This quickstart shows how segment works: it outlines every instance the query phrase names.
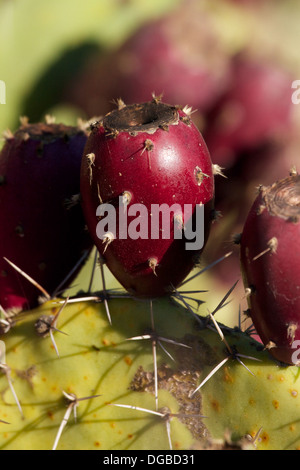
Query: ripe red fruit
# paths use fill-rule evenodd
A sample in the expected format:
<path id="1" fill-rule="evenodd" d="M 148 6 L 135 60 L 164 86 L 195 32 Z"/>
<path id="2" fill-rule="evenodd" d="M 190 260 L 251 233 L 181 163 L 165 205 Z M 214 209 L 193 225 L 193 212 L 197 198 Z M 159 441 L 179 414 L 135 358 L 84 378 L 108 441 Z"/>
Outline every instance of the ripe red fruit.
<path id="1" fill-rule="evenodd" d="M 203 132 L 213 160 L 217 164 L 228 168 L 234 164 L 239 158 L 243 158 L 243 152 L 254 149 L 269 142 L 275 141 L 291 129 L 291 120 L 293 106 L 291 100 L 291 76 L 286 70 L 270 63 L 265 63 L 242 56 L 238 56 L 233 62 L 232 67 L 233 68 L 231 85 L 208 116 L 206 128 Z"/>
<path id="2" fill-rule="evenodd" d="M 187 238 L 175 239 L 174 220 L 182 236 L 193 218 L 184 220 L 184 215 L 176 211 L 170 216 L 162 234 L 162 222 L 155 225 L 154 218 L 154 210 L 164 204 L 167 212 L 176 203 L 184 212 L 184 205 L 190 205 L 195 223 L 195 213 L 202 203 L 204 208 L 204 226 L 197 227 L 199 237 L 204 229 L 204 245 L 208 235 L 214 194 L 214 180 L 211 160 L 203 138 L 190 119 L 187 109 L 181 110 L 176 107 L 165 104 L 155 98 L 150 102 L 126 106 L 121 103 L 118 109 L 106 115 L 102 121 L 95 124 L 84 151 L 81 173 L 81 190 L 83 207 L 88 227 L 96 245 L 105 259 L 110 270 L 123 286 L 133 295 L 139 297 L 152 297 L 164 295 L 172 286 L 176 287 L 183 280 L 193 267 L 197 257 L 203 248 L 186 249 Z M 97 207 L 103 203 L 114 204 L 116 209 L 116 227 L 111 230 L 108 226 L 108 234 L 102 239 L 96 228 L 100 219 L 96 214 Z M 121 223 L 118 218 L 128 210 L 128 235 L 121 239 L 120 232 Z M 137 207 L 140 212 L 140 226 L 137 231 L 141 231 L 141 237 L 130 234 L 130 223 L 138 224 L 133 212 Z M 157 230 L 159 225 L 160 231 L 155 239 L 150 230 Z M 146 234 L 142 231 L 148 223 Z M 119 208 L 119 201 L 120 196 L 122 203 Z"/>
<path id="3" fill-rule="evenodd" d="M 296 363 L 293 357 L 296 348 L 294 341 L 300 340 L 300 252 L 299 248 L 300 236 L 300 178 L 299 174 L 294 174 L 267 187 L 262 187 L 248 215 L 242 234 L 240 242 L 241 265 L 244 278 L 244 282 L 250 293 L 248 297 L 251 318 L 259 336 L 272 355 L 279 361 L 290 364 Z"/>
<path id="4" fill-rule="evenodd" d="M 68 88 L 66 99 L 74 103 L 86 112 L 88 116 L 99 115 L 99 108 L 103 114 L 108 111 L 107 104 L 115 98 L 121 96 L 124 101 L 130 103 L 138 103 L 147 101 L 151 93 L 163 94 L 164 100 L 169 103 L 185 103 L 202 113 L 211 108 L 216 101 L 228 86 L 231 69 L 229 54 L 220 37 L 214 15 L 209 9 L 198 2 L 185 2 L 170 13 L 156 20 L 149 21 L 127 39 L 121 47 L 106 56 L 102 56 L 94 58 L 75 83 Z"/>
<path id="5" fill-rule="evenodd" d="M 0 155 L 0 212 L 1 216 L 0 237 L 0 305 L 6 310 L 22 310 L 36 306 L 41 292 L 10 265 L 4 258 L 8 259 L 38 283 L 51 295 L 76 265 L 84 251 L 91 248 L 92 242 L 85 227 L 80 201 L 76 202 L 76 198 L 80 193 L 80 168 L 82 152 L 87 139 L 87 132 L 76 127 L 50 123 L 28 124 L 25 120 L 15 134 L 8 135 Z"/>

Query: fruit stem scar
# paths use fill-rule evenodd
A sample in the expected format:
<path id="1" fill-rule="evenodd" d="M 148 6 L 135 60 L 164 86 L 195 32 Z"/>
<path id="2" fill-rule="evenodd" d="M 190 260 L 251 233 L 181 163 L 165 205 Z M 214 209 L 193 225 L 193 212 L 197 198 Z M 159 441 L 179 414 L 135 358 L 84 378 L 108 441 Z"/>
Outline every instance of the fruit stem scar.
<path id="1" fill-rule="evenodd" d="M 103 125 L 106 130 L 112 133 L 125 132 L 133 133 L 134 135 L 139 132 L 153 133 L 158 129 L 167 127 L 173 124 L 177 124 L 179 120 L 179 115 L 175 106 L 167 105 L 158 101 L 152 101 L 146 103 L 138 104 L 134 104 L 126 106 L 121 109 L 114 110 L 107 114 L 103 119 Z"/>

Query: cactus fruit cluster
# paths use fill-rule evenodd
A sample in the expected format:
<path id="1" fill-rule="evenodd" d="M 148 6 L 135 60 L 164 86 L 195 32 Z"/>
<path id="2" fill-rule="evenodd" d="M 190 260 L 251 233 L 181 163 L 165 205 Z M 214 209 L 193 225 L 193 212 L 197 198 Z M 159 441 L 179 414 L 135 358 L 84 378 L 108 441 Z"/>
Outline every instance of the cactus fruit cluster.
<path id="1" fill-rule="evenodd" d="M 283 176 L 294 162 L 299 144 L 298 123 L 294 130 L 295 107 L 291 101 L 291 83 L 295 74 L 294 69 L 295 55 L 290 56 L 295 40 L 288 43 L 289 31 L 285 31 L 284 40 L 280 41 L 280 25 L 291 23 L 292 29 L 291 13 L 288 21 L 284 22 L 286 12 L 279 2 L 261 1 L 243 1 L 223 0 L 219 2 L 211 2 L 204 0 L 189 0 L 181 2 L 165 15 L 154 20 L 149 19 L 127 36 L 125 41 L 97 54 L 91 58 L 67 87 L 64 97 L 65 102 L 80 108 L 88 116 L 108 112 L 109 101 L 121 96 L 126 103 L 139 103 L 147 100 L 151 92 L 163 93 L 164 100 L 170 103 L 188 104 L 194 108 L 193 120 L 201 130 L 210 152 L 212 161 L 222 167 L 227 178 L 219 178 L 216 183 L 216 208 L 229 216 L 219 229 L 214 229 L 215 239 L 206 248 L 204 255 L 208 260 L 222 256 L 223 240 L 228 240 L 234 232 L 240 231 L 246 214 L 252 202 L 252 188 L 259 184 L 269 184 Z M 229 286 L 239 274 L 238 257 L 233 254 L 231 268 L 234 278 L 229 280 Z M 227 270 L 221 263 L 216 274 L 220 283 L 226 282 Z M 291 147 L 292 139 L 296 150 Z"/>
<path id="2" fill-rule="evenodd" d="M 150 102 L 126 106 L 121 100 L 117 109 L 91 125 L 91 132 L 50 124 L 24 125 L 5 144 L 0 156 L 1 179 L 0 195 L 1 213 L 6 219 L 0 229 L 2 256 L 16 263 L 8 265 L 20 282 L 7 282 L 15 276 L 2 277 L 7 281 L 0 285 L 1 305 L 0 376 L 0 449 L 186 450 L 194 452 L 209 449 L 296 449 L 300 447 L 298 366 L 290 363 L 291 339 L 298 339 L 297 302 L 297 248 L 299 217 L 299 177 L 296 173 L 270 187 L 262 187 L 240 238 L 241 261 L 253 322 L 263 342 L 252 338 L 253 328 L 229 327 L 222 322 L 222 308 L 230 301 L 235 285 L 210 310 L 192 295 L 202 290 L 201 275 L 206 268 L 188 276 L 201 251 L 197 249 L 194 257 L 173 239 L 137 240 L 113 238 L 109 240 L 96 236 L 98 206 L 110 204 L 120 210 L 127 209 L 133 201 L 146 205 L 178 202 L 207 207 L 207 238 L 213 209 L 214 178 L 218 168 L 212 164 L 204 140 L 191 121 L 189 109 L 166 105 L 155 97 Z M 102 288 L 78 288 L 78 294 L 70 296 L 66 287 L 73 279 L 83 252 L 92 248 L 86 225 L 95 246 L 84 269 L 91 279 L 97 277 Z M 14 296 L 21 299 L 19 284 L 29 288 L 33 284 L 35 296 L 29 297 L 31 309 L 23 301 L 13 306 Z M 42 277 L 35 267 L 48 254 L 53 267 L 51 275 Z M 67 218 L 73 202 L 72 196 L 77 193 L 81 178 L 81 204 L 75 205 L 78 212 L 71 223 Z M 108 267 L 126 289 L 113 289 L 105 284 Z M 154 265 L 149 264 L 154 248 L 158 263 Z M 24 226 L 23 237 L 15 228 L 21 221 Z M 39 298 L 42 289 L 47 289 L 51 296 Z M 9 196 L 9 184 L 15 184 L 13 194 Z M 57 287 L 67 276 L 66 282 L 58 293 Z M 189 221 L 181 220 L 181 231 Z M 34 235 L 27 238 L 27 226 Z M 17 259 L 13 258 L 14 252 L 23 254 Z M 25 246 L 19 249 L 19 237 Z"/>

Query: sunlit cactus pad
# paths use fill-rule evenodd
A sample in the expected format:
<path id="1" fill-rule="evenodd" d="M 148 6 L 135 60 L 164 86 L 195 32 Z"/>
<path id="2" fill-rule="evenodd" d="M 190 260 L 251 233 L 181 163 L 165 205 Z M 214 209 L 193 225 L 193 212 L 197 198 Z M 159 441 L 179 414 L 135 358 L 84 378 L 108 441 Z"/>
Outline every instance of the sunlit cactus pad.
<path id="1" fill-rule="evenodd" d="M 245 333 L 225 327 L 220 323 L 213 323 L 210 317 L 198 321 L 192 312 L 169 298 L 152 302 L 152 317 L 150 302 L 116 298 L 108 300 L 111 322 L 109 323 L 104 303 L 92 301 L 69 302 L 64 307 L 60 300 L 50 301 L 20 318 L 8 333 L 1 337 L 2 357 L 0 420 L 0 449 L 46 449 L 151 450 L 224 448 L 229 447 L 261 449 L 297 449 L 300 445 L 300 417 L 298 367 L 281 367 L 272 360 L 259 344 Z M 42 315 L 52 315 L 60 311 L 55 327 L 51 329 L 51 336 L 41 337 L 36 334 L 35 322 Z M 155 380 L 154 363 L 157 363 L 157 383 Z M 158 383 L 158 395 L 155 399 L 155 384 Z M 225 333 L 225 339 L 221 339 L 219 328 Z M 221 310 L 214 315 L 221 318 Z M 152 351 L 157 352 L 156 361 Z"/>

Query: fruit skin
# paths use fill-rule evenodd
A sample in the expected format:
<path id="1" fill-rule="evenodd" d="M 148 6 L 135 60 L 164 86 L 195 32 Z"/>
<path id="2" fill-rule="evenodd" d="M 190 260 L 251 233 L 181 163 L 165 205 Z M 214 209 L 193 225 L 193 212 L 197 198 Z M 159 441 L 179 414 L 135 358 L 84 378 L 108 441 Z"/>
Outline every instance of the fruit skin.
<path id="1" fill-rule="evenodd" d="M 4 256 L 37 282 L 51 295 L 71 271 L 82 256 L 85 250 L 89 251 L 92 246 L 91 238 L 85 228 L 85 223 L 80 203 L 75 200 L 80 191 L 80 171 L 81 157 L 88 133 L 84 129 L 50 122 L 31 124 L 24 118 L 19 129 L 13 134 L 9 134 L 0 154 L 0 206 L 1 219 L 0 236 L 0 305 L 6 310 L 22 310 L 34 307 L 38 304 L 41 293 L 38 289 L 7 263 Z M 75 276 L 75 272 L 68 282 Z"/>
<path id="2" fill-rule="evenodd" d="M 163 239 L 160 233 L 157 240 L 150 233 L 152 204 L 159 206 L 165 203 L 169 209 L 174 204 L 179 204 L 183 212 L 185 204 L 190 204 L 194 215 L 197 205 L 204 204 L 204 245 L 207 239 L 210 228 L 214 194 L 214 182 L 213 169 L 208 150 L 201 135 L 190 119 L 188 113 L 176 107 L 162 103 L 154 97 L 153 101 L 140 104 L 125 106 L 121 104 L 120 109 L 111 112 L 93 128 L 85 147 L 81 171 L 81 192 L 83 209 L 89 230 L 99 251 L 103 256 L 110 270 L 123 286 L 134 296 L 144 297 L 165 295 L 172 287 L 171 283 L 175 287 L 182 281 L 194 266 L 196 259 L 204 248 L 187 250 L 185 236 L 175 240 L 172 228 L 174 221 L 170 222 L 170 235 Z M 118 203 L 119 197 L 125 194 L 130 194 L 130 200 L 127 208 L 129 212 L 132 204 L 142 204 L 147 208 L 148 238 L 133 239 L 128 235 L 126 239 L 118 238 L 119 230 L 118 215 L 123 208 L 116 207 L 117 215 L 117 225 L 113 242 L 105 244 L 96 233 L 98 220 L 96 210 L 100 203 Z M 130 124 L 132 116 L 139 123 L 134 127 Z M 111 120 L 116 120 L 120 116 L 121 124 L 111 124 Z M 150 260 L 154 260 L 154 266 L 150 266 Z M 189 221 L 183 221 L 185 228 Z M 132 219 L 128 217 L 128 227 Z"/>
<path id="3" fill-rule="evenodd" d="M 292 342 L 300 340 L 299 322 L 300 302 L 299 292 L 300 288 L 299 277 L 300 255 L 299 251 L 300 227 L 299 197 L 300 191 L 300 175 L 294 174 L 267 187 L 262 187 L 248 215 L 242 234 L 240 242 L 240 257 L 245 286 L 251 290 L 248 299 L 251 318 L 259 336 L 273 357 L 284 363 L 293 364 L 298 361 L 297 355 L 293 357 L 297 346 Z"/>

